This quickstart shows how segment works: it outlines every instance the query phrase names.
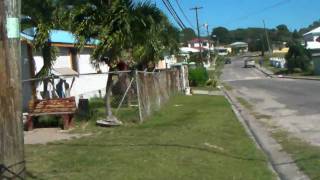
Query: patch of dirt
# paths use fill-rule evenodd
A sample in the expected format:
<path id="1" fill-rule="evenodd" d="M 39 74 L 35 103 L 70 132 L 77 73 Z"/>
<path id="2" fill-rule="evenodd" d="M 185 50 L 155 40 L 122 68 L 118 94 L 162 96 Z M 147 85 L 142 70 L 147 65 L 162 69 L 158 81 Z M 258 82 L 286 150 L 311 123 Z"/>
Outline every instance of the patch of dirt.
<path id="1" fill-rule="evenodd" d="M 38 128 L 31 131 L 25 131 L 24 134 L 24 143 L 27 144 L 45 144 L 51 142 L 62 140 L 67 140 L 88 136 L 92 135 L 90 133 L 86 134 L 72 134 L 67 130 L 62 130 L 59 128 Z"/>

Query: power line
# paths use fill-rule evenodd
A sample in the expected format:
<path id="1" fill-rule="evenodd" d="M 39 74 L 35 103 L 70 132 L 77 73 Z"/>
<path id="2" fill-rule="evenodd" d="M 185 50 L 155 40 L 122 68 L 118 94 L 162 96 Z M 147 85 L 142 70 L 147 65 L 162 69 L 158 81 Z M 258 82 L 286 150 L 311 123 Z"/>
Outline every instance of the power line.
<path id="1" fill-rule="evenodd" d="M 168 0 L 162 0 L 162 1 L 166 7 L 169 12 L 177 23 L 181 29 L 185 29 L 186 27 L 183 22 L 182 22 L 180 18 L 177 14 L 175 10 L 174 10 L 172 6 Z"/>
<path id="2" fill-rule="evenodd" d="M 178 6 L 178 7 L 180 10 L 182 14 L 192 28 L 195 29 L 195 28 L 192 24 L 190 20 L 186 15 L 183 10 L 179 2 L 177 1 L 179 0 L 175 0 L 175 1 Z"/>

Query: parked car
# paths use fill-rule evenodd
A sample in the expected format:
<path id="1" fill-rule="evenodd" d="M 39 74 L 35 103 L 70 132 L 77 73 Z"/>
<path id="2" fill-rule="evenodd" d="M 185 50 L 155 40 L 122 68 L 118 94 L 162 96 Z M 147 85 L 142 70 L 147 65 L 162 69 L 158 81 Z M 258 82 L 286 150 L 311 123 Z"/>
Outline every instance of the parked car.
<path id="1" fill-rule="evenodd" d="M 225 64 L 231 64 L 231 59 L 230 58 L 226 58 L 225 60 Z"/>
<path id="2" fill-rule="evenodd" d="M 255 67 L 255 61 L 251 59 L 248 59 L 244 61 L 244 67 L 246 68 Z"/>

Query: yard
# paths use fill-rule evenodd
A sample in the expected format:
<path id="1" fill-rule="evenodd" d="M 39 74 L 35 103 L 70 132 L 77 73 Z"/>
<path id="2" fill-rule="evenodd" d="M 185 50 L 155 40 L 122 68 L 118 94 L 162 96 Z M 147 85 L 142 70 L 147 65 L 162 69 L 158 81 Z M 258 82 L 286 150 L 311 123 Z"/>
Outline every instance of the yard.
<path id="1" fill-rule="evenodd" d="M 115 179 L 123 180 L 128 179 L 132 180 L 137 179 L 234 179 L 261 179 L 275 179 L 274 175 L 268 167 L 264 154 L 256 147 L 234 115 L 228 103 L 223 96 L 176 96 L 160 111 L 143 124 L 126 123 L 126 125 L 116 128 L 103 128 L 95 126 L 93 121 L 78 123 L 75 132 L 92 132 L 91 136 L 81 138 L 68 141 L 60 141 L 43 145 L 26 145 L 27 173 L 28 178 L 41 179 Z"/>

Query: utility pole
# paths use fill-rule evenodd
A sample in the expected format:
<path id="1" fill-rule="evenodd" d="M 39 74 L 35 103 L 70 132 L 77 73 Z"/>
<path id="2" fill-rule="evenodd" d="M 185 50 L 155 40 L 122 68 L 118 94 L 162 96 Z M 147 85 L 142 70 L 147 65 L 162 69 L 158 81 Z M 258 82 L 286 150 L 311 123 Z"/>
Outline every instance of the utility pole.
<path id="1" fill-rule="evenodd" d="M 200 7 L 194 6 L 196 7 L 189 9 L 191 10 L 195 10 L 196 14 L 197 30 L 198 41 L 199 45 L 200 53 L 200 59 L 201 63 L 203 63 L 202 60 L 203 62 L 202 58 L 203 60 L 202 55 L 202 45 L 200 37 L 200 30 L 198 16 L 198 10 L 202 9 L 204 7 Z"/>
<path id="2" fill-rule="evenodd" d="M 266 28 L 265 21 L 263 20 L 264 29 L 267 41 L 269 52 L 269 54 L 272 54 L 272 50 L 270 44 L 269 36 L 267 31 Z"/>
<path id="3" fill-rule="evenodd" d="M 208 58 L 210 61 L 211 55 L 211 48 L 210 50 L 211 46 L 210 39 L 209 29 L 209 25 L 207 23 L 205 24 L 204 25 L 205 29 L 206 28 L 208 40 L 209 50 Z"/>
<path id="4" fill-rule="evenodd" d="M 0 179 L 24 179 L 24 172 L 25 168 L 24 155 L 23 129 L 22 114 L 21 78 L 20 73 L 21 69 L 20 64 L 20 16 L 21 0 L 1 0 L 0 3 Z"/>

